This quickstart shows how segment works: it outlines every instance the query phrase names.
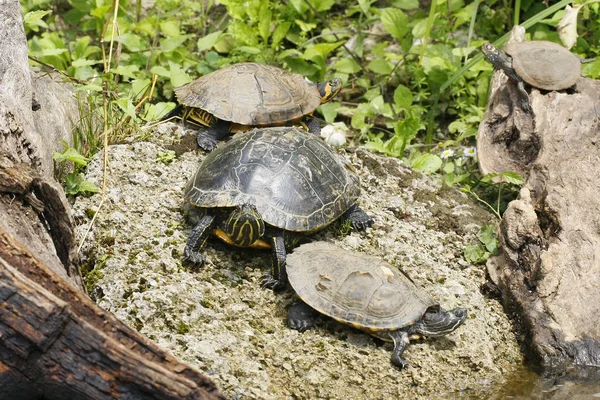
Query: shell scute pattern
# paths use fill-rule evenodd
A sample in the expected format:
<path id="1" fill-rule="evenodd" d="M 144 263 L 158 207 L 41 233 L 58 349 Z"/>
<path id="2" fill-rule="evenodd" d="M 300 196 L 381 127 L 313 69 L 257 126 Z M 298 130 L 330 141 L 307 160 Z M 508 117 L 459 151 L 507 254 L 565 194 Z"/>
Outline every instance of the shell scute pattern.
<path id="1" fill-rule="evenodd" d="M 327 145 L 310 134 L 293 127 L 254 130 L 240 134 L 210 153 L 186 188 L 186 197 L 193 205 L 206 208 L 217 207 L 233 207 L 245 204 L 253 204 L 266 223 L 285 230 L 307 232 L 322 228 L 340 216 L 355 203 L 360 193 L 357 177 L 347 171 L 343 163 Z"/>
<path id="2" fill-rule="evenodd" d="M 513 67 L 519 76 L 526 82 L 538 88 L 548 90 L 561 90 L 566 89 L 574 85 L 581 75 L 581 61 L 567 49 L 555 43 L 546 41 L 525 41 L 527 42 L 516 43 L 505 47 L 504 49 L 513 59 Z"/>
<path id="3" fill-rule="evenodd" d="M 282 123 L 299 118 L 312 112 L 320 105 L 321 99 L 317 86 L 308 82 L 300 75 L 293 74 L 279 68 L 255 63 L 241 63 L 215 71 L 174 90 L 178 99 L 184 105 L 202 109 L 223 120 L 245 125 L 266 125 Z"/>
<path id="4" fill-rule="evenodd" d="M 432 298 L 397 269 L 378 258 L 369 255 L 346 252 L 329 243 L 317 243 L 302 246 L 301 256 L 296 251 L 288 256 L 288 275 L 290 283 L 302 301 L 318 311 L 340 322 L 351 325 L 364 331 L 373 332 L 398 329 L 410 325 L 419 320 L 428 308 L 436 305 Z"/>

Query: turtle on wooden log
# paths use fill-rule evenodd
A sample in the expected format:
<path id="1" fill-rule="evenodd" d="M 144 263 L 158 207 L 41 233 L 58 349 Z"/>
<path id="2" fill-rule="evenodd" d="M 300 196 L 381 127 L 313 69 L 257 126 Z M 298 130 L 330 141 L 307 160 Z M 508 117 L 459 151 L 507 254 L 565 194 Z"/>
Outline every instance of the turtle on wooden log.
<path id="1" fill-rule="evenodd" d="M 600 366 L 600 327 L 595 318 L 600 311 L 600 218 L 600 200 L 597 189 L 600 185 L 598 132 L 600 128 L 600 81 L 582 77 L 577 80 L 577 90 L 542 92 L 534 89 L 528 94 L 531 110 L 525 110 L 519 106 L 520 93 L 502 70 L 497 70 L 492 79 L 487 109 L 478 131 L 478 153 L 482 174 L 518 171 L 526 180 L 517 199 L 509 204 L 500 226 L 501 251 L 499 256 L 490 258 L 487 265 L 490 277 L 499 286 L 506 307 L 515 312 L 518 317 L 531 358 L 542 366 L 563 368 L 569 364 Z"/>

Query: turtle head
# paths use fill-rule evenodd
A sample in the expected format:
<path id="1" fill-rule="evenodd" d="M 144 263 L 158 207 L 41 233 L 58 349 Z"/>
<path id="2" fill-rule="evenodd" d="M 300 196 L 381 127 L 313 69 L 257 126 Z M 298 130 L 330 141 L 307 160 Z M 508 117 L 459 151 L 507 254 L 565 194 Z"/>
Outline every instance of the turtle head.
<path id="1" fill-rule="evenodd" d="M 467 314 L 467 310 L 464 308 L 457 308 L 447 311 L 438 306 L 433 306 L 427 310 L 420 321 L 416 324 L 415 329 L 421 335 L 429 337 L 443 336 L 452 332 L 462 324 L 466 318 Z"/>
<path id="2" fill-rule="evenodd" d="M 235 208 L 224 223 L 223 230 L 229 237 L 235 246 L 246 247 L 251 245 L 264 235 L 265 229 L 264 221 L 254 206 L 250 205 L 244 205 Z"/>
<path id="3" fill-rule="evenodd" d="M 317 85 L 321 98 L 321 104 L 328 102 L 334 98 L 339 92 L 343 86 L 342 82 L 340 78 L 335 78 L 328 81 L 319 83 Z"/>
<path id="4" fill-rule="evenodd" d="M 512 61 L 508 55 L 503 51 L 500 50 L 495 46 L 489 43 L 484 43 L 481 48 L 484 55 L 488 60 L 495 68 L 499 68 L 505 70 L 512 68 Z"/>

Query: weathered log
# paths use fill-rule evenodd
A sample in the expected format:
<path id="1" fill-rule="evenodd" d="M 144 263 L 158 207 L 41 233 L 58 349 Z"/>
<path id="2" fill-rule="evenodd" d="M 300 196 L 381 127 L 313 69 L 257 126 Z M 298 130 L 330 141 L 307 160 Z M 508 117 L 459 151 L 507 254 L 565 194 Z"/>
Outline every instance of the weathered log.
<path id="1" fill-rule="evenodd" d="M 576 91 L 546 92 L 534 88 L 530 89 L 531 111 L 520 109 L 515 82 L 508 80 L 502 71 L 496 71 L 491 85 L 488 107 L 478 131 L 478 153 L 482 173 L 510 171 L 520 172 L 526 179 L 518 199 L 510 203 L 501 223 L 501 255 L 489 260 L 487 265 L 490 276 L 501 289 L 505 305 L 517 314 L 523 328 L 530 355 L 543 367 L 564 367 L 565 363 L 600 366 L 600 324 L 596 321 L 600 311 L 600 219 L 600 198 L 597 191 L 600 186 L 600 151 L 598 144 L 600 97 L 600 82 L 585 78 L 578 80 Z"/>
<path id="2" fill-rule="evenodd" d="M 110 399 L 123 398 L 158 399 L 224 399 L 210 380 L 190 367 L 181 363 L 90 301 L 85 294 L 69 285 L 19 244 L 4 231 L 0 232 L 0 398 L 21 399 L 39 398 L 50 399 Z"/>
<path id="3" fill-rule="evenodd" d="M 67 200 L 62 190 L 53 178 L 53 152 L 59 148 L 61 140 L 72 141 L 72 130 L 77 118 L 77 105 L 72 96 L 47 76 L 34 80 L 39 87 L 37 111 L 33 111 L 33 84 L 27 56 L 27 44 L 22 23 L 20 3 L 14 0 L 0 0 L 0 82 L 0 177 L 12 177 L 0 185 L 0 226 L 23 243 L 57 273 L 83 289 L 81 279 L 76 265 L 77 257 L 73 232 L 73 223 Z M 33 121 L 38 121 L 38 128 Z"/>

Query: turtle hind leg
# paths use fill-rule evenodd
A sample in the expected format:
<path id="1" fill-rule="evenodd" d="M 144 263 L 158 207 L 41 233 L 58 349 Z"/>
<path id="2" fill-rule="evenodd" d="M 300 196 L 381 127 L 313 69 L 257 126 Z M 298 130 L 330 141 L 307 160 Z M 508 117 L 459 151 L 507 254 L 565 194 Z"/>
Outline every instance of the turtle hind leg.
<path id="1" fill-rule="evenodd" d="M 354 204 L 341 216 L 341 218 L 350 222 L 354 230 L 360 230 L 364 231 L 366 228 L 371 226 L 374 222 L 372 218 L 361 209 L 358 205 Z"/>
<path id="2" fill-rule="evenodd" d="M 213 216 L 205 215 L 193 229 L 189 237 L 184 250 L 184 259 L 201 266 L 205 263 L 205 257 L 200 252 L 204 245 L 211 231 L 215 221 L 215 217 Z"/>
<path id="3" fill-rule="evenodd" d="M 197 142 L 200 147 L 205 150 L 210 152 L 217 146 L 219 142 L 223 140 L 229 135 L 230 131 L 231 124 L 229 121 L 217 120 L 216 122 L 206 129 L 198 131 L 197 136 Z"/>
<path id="4" fill-rule="evenodd" d="M 264 275 L 263 278 L 262 286 L 277 291 L 284 289 L 287 285 L 286 258 L 286 252 L 283 235 L 267 238 L 272 249 L 272 275 Z"/>
<path id="5" fill-rule="evenodd" d="M 409 365 L 409 362 L 405 359 L 402 358 L 403 353 L 410 342 L 410 340 L 408 332 L 404 330 L 389 331 L 389 337 L 393 340 L 394 344 L 394 349 L 392 353 L 391 359 L 391 363 L 401 369 L 402 369 Z"/>
<path id="6" fill-rule="evenodd" d="M 303 302 L 299 301 L 291 306 L 288 311 L 288 325 L 293 329 L 303 332 L 312 327 L 315 323 L 318 316 L 318 312 Z"/>

